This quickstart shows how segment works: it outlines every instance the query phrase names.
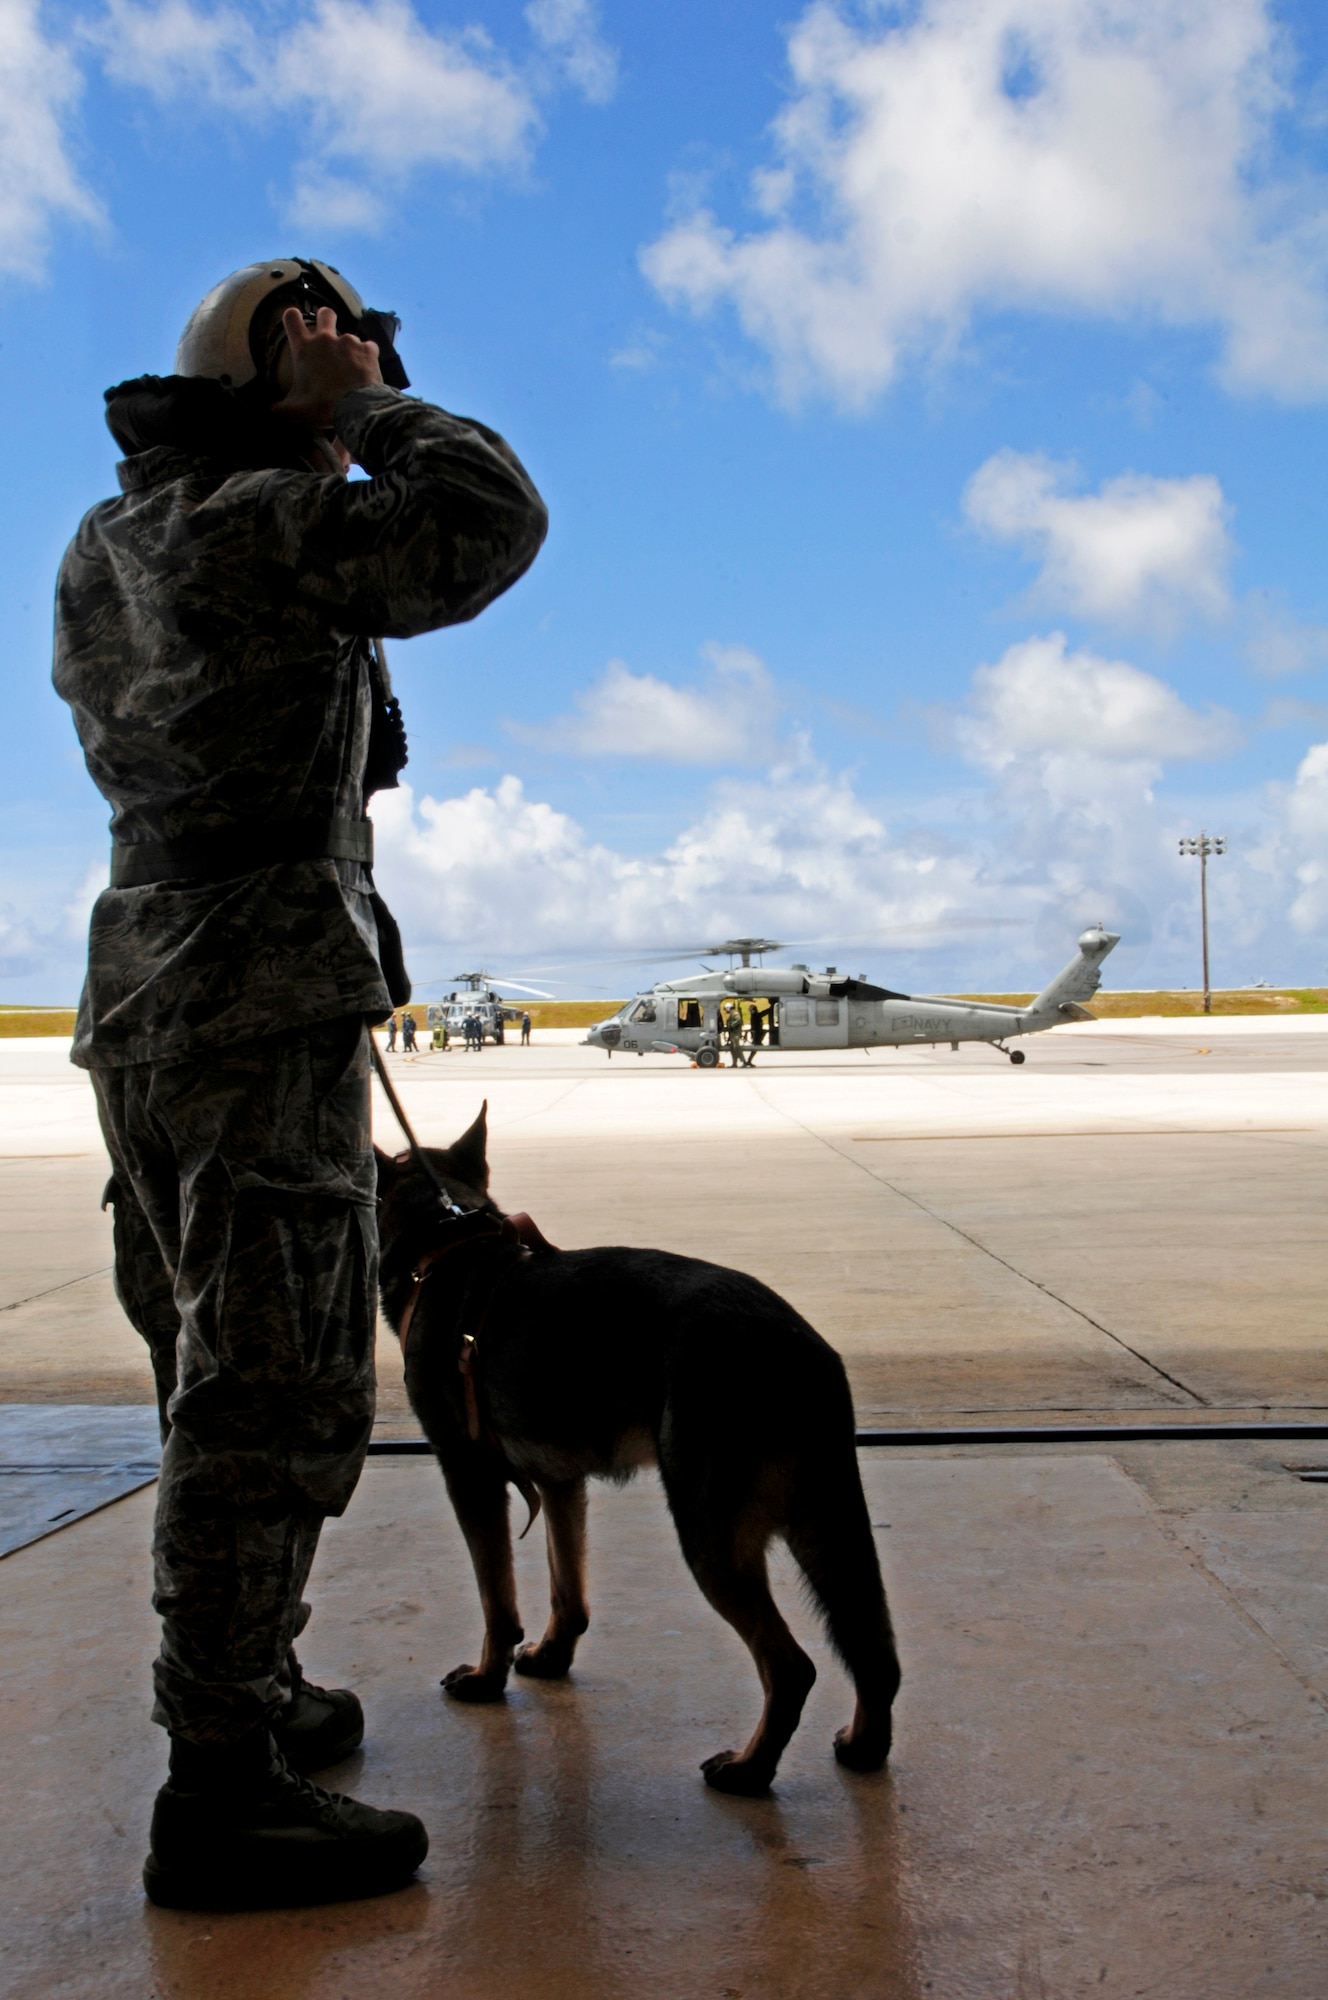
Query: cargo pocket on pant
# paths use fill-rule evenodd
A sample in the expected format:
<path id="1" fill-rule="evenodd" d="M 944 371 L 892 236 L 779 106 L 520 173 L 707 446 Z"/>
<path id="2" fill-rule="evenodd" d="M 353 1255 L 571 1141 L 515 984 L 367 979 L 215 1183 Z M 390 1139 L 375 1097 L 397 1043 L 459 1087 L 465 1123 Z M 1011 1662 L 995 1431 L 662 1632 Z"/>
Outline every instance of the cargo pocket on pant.
<path id="1" fill-rule="evenodd" d="M 366 1024 L 359 1016 L 318 1024 L 305 1032 L 313 1110 L 313 1137 L 319 1153 L 325 1160 L 345 1163 L 372 1158 L 369 1039 Z M 376 1198 L 376 1175 L 369 1168 L 366 1188 L 373 1181 L 372 1194 Z"/>
<path id="2" fill-rule="evenodd" d="M 294 1157 L 232 1167 L 233 1201 L 220 1332 L 224 1345 L 223 1364 L 257 1390 L 264 1384 L 287 1404 L 289 1421 L 306 1437 L 372 1406 L 377 1230 L 372 1156 L 363 1164 Z"/>

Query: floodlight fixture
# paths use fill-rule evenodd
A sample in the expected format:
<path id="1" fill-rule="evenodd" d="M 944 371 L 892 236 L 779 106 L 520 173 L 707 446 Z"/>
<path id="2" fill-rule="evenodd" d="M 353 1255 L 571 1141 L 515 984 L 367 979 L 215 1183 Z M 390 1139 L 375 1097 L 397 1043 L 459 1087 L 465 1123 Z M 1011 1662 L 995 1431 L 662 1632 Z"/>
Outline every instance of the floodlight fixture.
<path id="1" fill-rule="evenodd" d="M 1209 856 L 1226 854 L 1229 842 L 1222 836 L 1209 836 L 1202 828 L 1198 837 L 1182 837 L 1179 841 L 1179 852 L 1182 857 L 1197 857 L 1200 861 L 1202 951 L 1203 969 L 1203 996 L 1202 1009 L 1205 1014 L 1211 1014 L 1211 996 L 1209 958 L 1208 907 L 1206 874 Z"/>

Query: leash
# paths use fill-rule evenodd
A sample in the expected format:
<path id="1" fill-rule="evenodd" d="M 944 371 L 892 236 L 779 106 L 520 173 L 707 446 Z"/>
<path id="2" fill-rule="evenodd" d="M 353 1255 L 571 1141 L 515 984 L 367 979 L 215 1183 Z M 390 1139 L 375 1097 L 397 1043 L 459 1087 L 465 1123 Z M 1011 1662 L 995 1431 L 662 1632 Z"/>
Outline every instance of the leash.
<path id="1" fill-rule="evenodd" d="M 426 1251 L 411 1271 L 412 1288 L 402 1312 L 397 1334 L 404 1359 L 413 1318 L 424 1284 L 445 1257 L 453 1251 L 487 1241 L 504 1244 L 509 1251 L 473 1318 L 474 1332 L 465 1329 L 470 1297 L 463 1298 L 460 1318 L 462 1328 L 457 1367 L 462 1377 L 468 1434 L 473 1443 L 485 1438 L 506 1466 L 509 1479 L 517 1486 L 529 1510 L 523 1539 L 541 1510 L 539 1491 L 509 1463 L 497 1437 L 481 1418 L 474 1372 L 479 1340 L 496 1293 L 516 1263 L 536 1252 L 549 1252 L 554 1249 L 527 1213 L 505 1216 L 486 1209 L 465 1210 L 451 1198 L 436 1170 L 423 1151 L 391 1081 L 381 1052 L 370 1030 L 372 1064 L 416 1165 L 434 1188 L 451 1230 L 451 1239 Z"/>
<path id="2" fill-rule="evenodd" d="M 371 1061 L 394 1116 L 407 1142 L 413 1161 L 433 1187 L 445 1212 L 460 1218 L 470 1212 L 463 1209 L 450 1196 L 437 1172 L 421 1148 L 392 1083 L 383 1056 L 370 1029 Z"/>

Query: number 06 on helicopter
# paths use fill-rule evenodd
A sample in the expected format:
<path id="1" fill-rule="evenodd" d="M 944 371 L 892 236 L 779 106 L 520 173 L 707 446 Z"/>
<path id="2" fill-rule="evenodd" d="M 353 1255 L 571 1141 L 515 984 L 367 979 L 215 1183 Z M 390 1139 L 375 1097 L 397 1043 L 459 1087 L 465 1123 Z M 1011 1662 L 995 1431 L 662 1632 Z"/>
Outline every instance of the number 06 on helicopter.
<path id="1" fill-rule="evenodd" d="M 1012 1038 L 1043 1032 L 1067 1022 L 1094 1019 L 1083 1004 L 1099 989 L 1102 963 L 1120 939 L 1098 924 L 1081 933 L 1075 958 L 1026 1006 L 899 993 L 856 978 L 841 977 L 833 966 L 818 974 L 805 964 L 769 968 L 759 962 L 765 953 L 784 948 L 776 941 L 760 938 L 733 939 L 697 950 L 699 958 L 729 955 L 730 969 L 657 984 L 624 1004 L 614 1016 L 590 1028 L 584 1041 L 607 1052 L 685 1054 L 700 1068 L 715 1068 L 727 1047 L 736 1063 L 750 1064 L 758 1052 L 930 1045 L 985 1042 L 1021 1065 L 1025 1051 L 1007 1046 Z"/>

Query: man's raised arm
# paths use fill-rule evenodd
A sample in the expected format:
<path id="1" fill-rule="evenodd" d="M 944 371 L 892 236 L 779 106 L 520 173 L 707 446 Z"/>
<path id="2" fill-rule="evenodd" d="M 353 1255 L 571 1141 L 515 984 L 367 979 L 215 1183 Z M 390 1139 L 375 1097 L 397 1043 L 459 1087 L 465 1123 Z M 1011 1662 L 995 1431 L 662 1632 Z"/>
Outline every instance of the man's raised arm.
<path id="1" fill-rule="evenodd" d="M 289 473 L 270 474 L 262 501 L 260 538 L 265 560 L 290 570 L 290 592 L 329 613 L 335 622 L 362 633 L 406 637 L 473 618 L 526 571 L 543 543 L 548 519 L 544 503 L 518 458 L 494 431 L 381 385 L 374 345 L 317 325 L 311 332 L 294 311 L 287 315 L 294 373 L 293 387 L 276 411 L 310 430 L 333 428 L 350 456 L 371 476 L 365 481 L 316 480 Z"/>

